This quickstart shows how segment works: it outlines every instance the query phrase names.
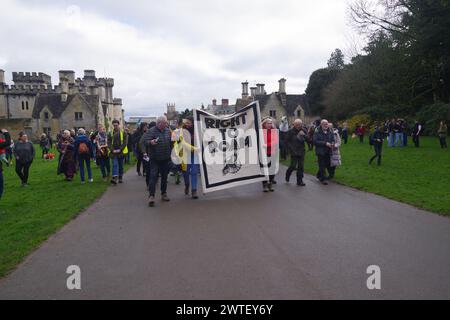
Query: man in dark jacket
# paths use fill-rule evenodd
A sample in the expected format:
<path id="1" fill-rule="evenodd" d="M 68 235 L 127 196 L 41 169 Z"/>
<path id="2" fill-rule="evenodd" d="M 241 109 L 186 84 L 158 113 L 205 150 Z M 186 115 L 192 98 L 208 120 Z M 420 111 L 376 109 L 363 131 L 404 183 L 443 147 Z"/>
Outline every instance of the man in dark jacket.
<path id="1" fill-rule="evenodd" d="M 331 151 L 333 147 L 335 142 L 334 135 L 333 131 L 329 128 L 329 124 L 327 120 L 322 120 L 320 126 L 315 130 L 313 141 L 316 148 L 316 154 L 318 158 L 319 170 L 316 176 L 322 184 L 327 185 L 328 176 L 326 175 L 326 171 L 330 172 L 330 165 Z"/>
<path id="2" fill-rule="evenodd" d="M 297 186 L 305 186 L 303 181 L 304 173 L 305 144 L 306 139 L 307 135 L 307 130 L 303 126 L 302 120 L 298 119 L 294 121 L 293 126 L 287 133 L 286 142 L 289 151 L 291 155 L 291 161 L 290 166 L 286 173 L 286 182 L 290 183 L 289 182 L 291 174 L 296 170 L 297 172 Z"/>
<path id="3" fill-rule="evenodd" d="M 375 154 L 369 161 L 369 165 L 371 165 L 373 161 L 377 158 L 378 158 L 377 163 L 379 167 L 381 164 L 382 152 L 382 148 L 384 139 L 384 135 L 382 131 L 380 129 L 378 125 L 375 129 L 375 130 L 370 139 L 372 141 L 370 141 L 374 148 Z"/>
<path id="4" fill-rule="evenodd" d="M 6 129 L 2 129 L 1 131 L 0 129 L 0 134 L 3 134 L 4 138 L 5 141 L 0 143 L 0 148 L 5 149 L 11 145 L 11 137 L 9 133 Z M 4 185 L 3 172 L 3 168 L 2 161 L 0 161 L 0 200 L 3 194 Z"/>
<path id="5" fill-rule="evenodd" d="M 28 137 L 25 133 L 21 132 L 19 135 L 19 139 L 15 145 L 14 150 L 16 161 L 16 172 L 21 180 L 21 186 L 24 187 L 28 186 L 29 169 L 32 163 L 35 156 L 35 151 L 34 147 L 32 143 L 28 141 Z"/>
<path id="6" fill-rule="evenodd" d="M 149 160 L 147 174 L 149 181 L 148 185 L 149 187 L 149 206 L 153 207 L 155 203 L 155 192 L 158 175 L 161 174 L 161 190 L 162 200 L 167 202 L 171 200 L 167 197 L 167 180 L 170 168 L 172 147 L 173 147 L 171 136 L 171 132 L 168 126 L 168 122 L 166 117 L 162 116 L 157 119 L 156 126 L 148 130 L 141 138 L 141 150 L 145 150 L 144 159 L 148 156 Z"/>

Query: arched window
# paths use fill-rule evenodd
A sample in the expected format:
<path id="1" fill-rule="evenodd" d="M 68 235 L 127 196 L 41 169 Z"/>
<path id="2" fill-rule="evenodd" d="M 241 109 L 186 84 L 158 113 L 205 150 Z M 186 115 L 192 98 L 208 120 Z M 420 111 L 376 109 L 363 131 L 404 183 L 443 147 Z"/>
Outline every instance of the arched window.
<path id="1" fill-rule="evenodd" d="M 29 104 L 27 100 L 26 103 L 26 110 L 29 110 Z"/>
<path id="2" fill-rule="evenodd" d="M 21 102 L 22 106 L 22 110 L 25 110 L 25 105 L 24 101 Z"/>

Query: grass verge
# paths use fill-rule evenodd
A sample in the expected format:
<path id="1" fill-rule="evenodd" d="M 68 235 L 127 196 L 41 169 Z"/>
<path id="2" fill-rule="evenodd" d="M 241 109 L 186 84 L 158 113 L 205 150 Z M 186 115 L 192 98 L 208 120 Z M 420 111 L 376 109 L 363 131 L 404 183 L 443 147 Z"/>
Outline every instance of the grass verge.
<path id="1" fill-rule="evenodd" d="M 358 189 L 376 194 L 405 203 L 443 215 L 450 216 L 450 153 L 448 149 L 442 150 L 439 145 L 439 140 L 436 138 L 422 137 L 420 148 L 415 148 L 409 140 L 409 146 L 402 148 L 388 148 L 386 142 L 383 147 L 383 154 L 382 165 L 378 167 L 375 160 L 373 165 L 369 166 L 368 161 L 375 154 L 366 139 L 365 144 L 360 144 L 358 140 L 349 140 L 348 144 L 342 146 L 341 151 L 343 165 L 336 170 L 335 182 Z M 315 153 L 308 152 L 305 159 L 305 172 L 315 175 L 318 168 Z"/>
<path id="2" fill-rule="evenodd" d="M 101 176 L 100 169 L 96 167 L 95 163 L 91 163 L 93 172 L 94 183 L 81 184 L 79 175 L 76 175 L 74 181 L 70 182 L 64 181 L 63 176 L 56 176 L 57 160 L 47 161 L 37 158 L 30 167 L 29 187 L 25 188 L 20 187 L 20 181 L 15 172 L 14 166 L 8 167 L 4 166 L 5 191 L 0 202 L 0 277 L 4 277 L 9 272 L 42 243 L 80 213 L 87 208 L 107 190 L 110 182 L 103 182 Z M 131 167 L 125 166 L 124 171 Z M 37 146 L 37 155 L 39 151 Z"/>

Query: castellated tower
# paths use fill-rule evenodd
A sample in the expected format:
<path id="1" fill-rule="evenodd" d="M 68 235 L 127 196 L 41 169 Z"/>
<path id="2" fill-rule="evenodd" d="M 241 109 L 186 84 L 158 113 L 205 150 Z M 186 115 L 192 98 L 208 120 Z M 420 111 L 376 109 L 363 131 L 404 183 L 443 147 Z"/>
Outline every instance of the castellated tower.
<path id="1" fill-rule="evenodd" d="M 25 89 L 40 88 L 42 87 L 46 89 L 51 89 L 52 84 L 51 83 L 51 77 L 48 75 L 41 72 L 37 73 L 38 72 L 13 72 L 13 82 L 16 87 Z"/>
<path id="2" fill-rule="evenodd" d="M 174 103 L 167 103 L 167 113 L 165 114 L 169 123 L 169 125 L 178 125 L 178 117 L 179 115 L 177 111 L 176 110 L 176 104 Z"/>
<path id="3" fill-rule="evenodd" d="M 167 106 L 167 114 L 172 114 L 176 112 L 176 104 L 174 103 L 168 103 Z"/>
<path id="4" fill-rule="evenodd" d="M 113 119 L 118 120 L 119 120 L 121 128 L 123 128 L 124 122 L 122 116 L 122 99 L 118 98 L 115 98 L 113 101 Z"/>
<path id="5" fill-rule="evenodd" d="M 94 70 L 84 70 L 83 78 L 76 78 L 74 70 L 58 70 L 58 77 L 59 83 L 52 88 L 51 76 L 41 72 L 12 72 L 13 85 L 6 84 L 4 71 L 0 69 L 0 122 L 4 121 L 3 127 L 8 127 L 14 136 L 24 130 L 32 140 L 36 141 L 42 133 L 46 133 L 55 138 L 57 133 L 64 129 L 71 129 L 84 128 L 88 130 L 95 130 L 100 124 L 112 129 L 112 120 L 116 119 L 120 121 L 122 128 L 124 123 L 124 119 L 121 99 L 114 99 L 113 89 L 115 80 L 111 78 L 97 78 Z"/>

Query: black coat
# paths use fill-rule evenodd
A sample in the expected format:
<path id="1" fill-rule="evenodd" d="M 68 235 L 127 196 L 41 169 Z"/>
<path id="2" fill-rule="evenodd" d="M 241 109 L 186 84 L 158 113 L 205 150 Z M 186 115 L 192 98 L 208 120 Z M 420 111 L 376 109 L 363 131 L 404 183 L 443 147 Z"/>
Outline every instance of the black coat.
<path id="1" fill-rule="evenodd" d="M 16 161 L 23 164 L 26 163 L 32 162 L 35 156 L 35 150 L 33 144 L 30 142 L 23 142 L 19 141 L 15 143 L 14 152 L 16 157 Z"/>
<path id="2" fill-rule="evenodd" d="M 376 129 L 373 134 L 372 136 L 372 140 L 374 145 L 382 145 L 383 143 L 384 138 L 384 134 L 378 129 Z M 381 141 L 376 141 L 379 140 Z"/>
<path id="3" fill-rule="evenodd" d="M 155 126 L 150 129 L 142 136 L 141 141 L 141 150 L 146 150 L 148 155 L 151 160 L 163 161 L 171 159 L 171 153 L 173 145 L 171 138 L 171 132 L 169 128 L 167 128 L 162 131 Z M 150 141 L 158 138 L 159 139 L 156 145 L 151 145 Z"/>
<path id="4" fill-rule="evenodd" d="M 303 128 L 299 130 L 298 131 L 295 127 L 291 129 L 290 129 L 287 134 L 286 141 L 288 148 L 292 156 L 297 157 L 301 157 L 305 155 L 305 143 L 307 136 L 307 131 Z M 299 135 L 300 131 L 303 131 L 305 135 L 303 136 Z"/>
<path id="5" fill-rule="evenodd" d="M 314 133 L 313 142 L 316 148 L 316 155 L 321 156 L 322 156 L 326 155 L 330 153 L 331 149 L 326 146 L 326 143 L 334 144 L 335 142 L 333 130 L 329 128 L 327 132 L 327 134 L 326 135 L 320 126 L 319 126 Z"/>

